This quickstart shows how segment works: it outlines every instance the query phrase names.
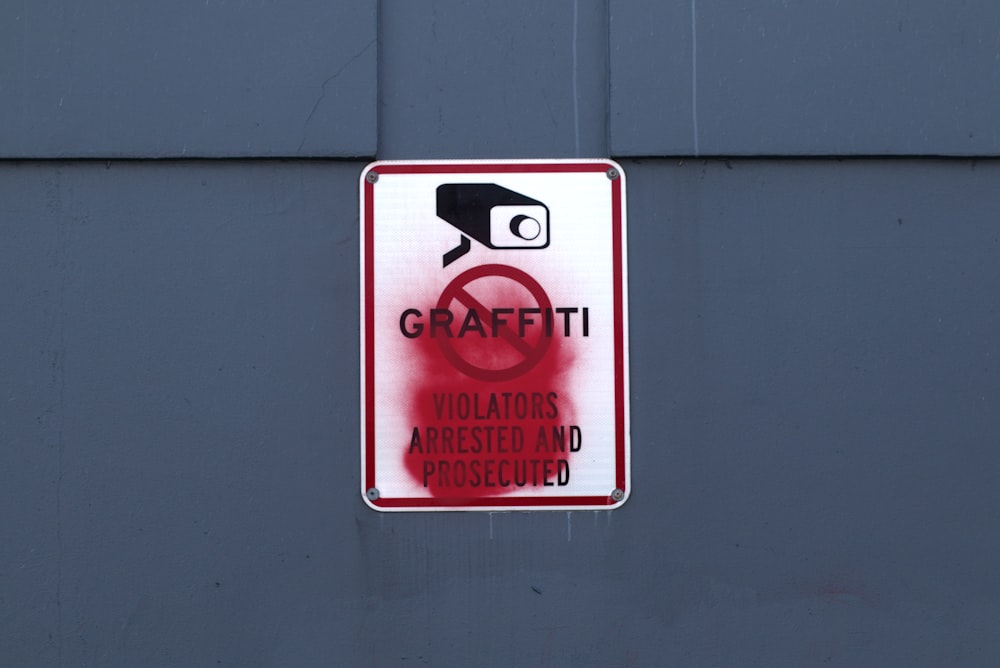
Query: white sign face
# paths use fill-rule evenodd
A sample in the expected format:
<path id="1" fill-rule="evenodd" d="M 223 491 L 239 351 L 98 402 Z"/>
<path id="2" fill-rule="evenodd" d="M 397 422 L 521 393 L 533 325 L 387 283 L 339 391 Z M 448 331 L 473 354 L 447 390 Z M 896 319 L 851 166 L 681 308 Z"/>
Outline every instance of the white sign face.
<path id="1" fill-rule="evenodd" d="M 622 505 L 630 492 L 627 326 L 625 182 L 621 167 L 607 159 L 606 160 L 375 162 L 361 176 L 362 448 L 362 493 L 369 506 L 379 511 L 609 509 Z"/>

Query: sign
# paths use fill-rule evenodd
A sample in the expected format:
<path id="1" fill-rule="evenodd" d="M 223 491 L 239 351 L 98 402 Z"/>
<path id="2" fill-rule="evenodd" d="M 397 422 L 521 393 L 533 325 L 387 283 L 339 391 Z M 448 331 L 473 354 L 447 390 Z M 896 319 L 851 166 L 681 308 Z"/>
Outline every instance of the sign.
<path id="1" fill-rule="evenodd" d="M 370 163 L 361 176 L 362 446 L 362 493 L 369 506 L 379 511 L 609 509 L 622 505 L 630 493 L 627 327 L 625 179 L 620 166 L 609 160 L 385 162 Z"/>

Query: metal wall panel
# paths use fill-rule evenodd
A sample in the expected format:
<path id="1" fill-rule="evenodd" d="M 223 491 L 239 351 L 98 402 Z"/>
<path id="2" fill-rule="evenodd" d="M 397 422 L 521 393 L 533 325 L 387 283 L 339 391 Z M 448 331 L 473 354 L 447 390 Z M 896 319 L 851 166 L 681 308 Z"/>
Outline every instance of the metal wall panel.
<path id="1" fill-rule="evenodd" d="M 866 0 L 786 2 L 777 0 L 740 4 L 700 1 L 659 3 L 610 0 L 611 146 L 612 155 L 998 155 L 1000 137 L 995 120 L 1000 112 L 1000 36 L 994 27 L 1000 22 L 1000 6 L 988 0 L 957 3 L 921 2 L 870 2 Z"/>
<path id="2" fill-rule="evenodd" d="M 313 0 L 246 2 L 215 0 L 141 4 L 120 0 L 98 3 L 69 0 L 40 0 L 22 3 L 4 3 L 0 15 L 0 157 L 372 156 L 376 149 L 376 1 L 330 3 Z"/>
<path id="3" fill-rule="evenodd" d="M 655 596 L 637 589 L 631 600 L 663 624 L 663 663 L 644 655 L 643 665 L 987 665 L 1000 656 L 1000 646 L 983 623 L 997 613 L 1000 583 L 988 555 L 1000 547 L 995 525 L 1000 492 L 991 480 L 1000 428 L 998 375 L 1000 235 L 995 220 L 997 163 L 961 161 L 675 161 L 624 163 L 629 176 L 634 482 L 632 529 L 644 534 L 658 561 L 637 559 L 628 572 L 646 573 Z"/>
<path id="4" fill-rule="evenodd" d="M 453 0 L 414 3 L 401 0 L 384 0 L 381 5 L 380 132 L 379 157 L 389 159 L 416 158 L 481 158 L 602 157 L 607 155 L 607 9 L 604 0 L 575 0 L 571 3 L 540 3 L 527 0 L 497 3 L 477 3 Z"/>
<path id="5" fill-rule="evenodd" d="M 995 444 L 1000 436 L 998 355 L 1000 238 L 995 223 L 1000 163 L 961 161 L 624 161 L 629 181 L 633 496 L 616 512 L 383 515 L 366 509 L 359 496 L 357 179 L 363 164 L 330 162 L 10 163 L 0 164 L 0 305 L 9 316 L 0 330 L 0 500 L 0 663 L 7 665 L 281 666 L 376 665 L 599 666 L 726 665 L 992 665 L 1000 655 L 994 625 L 999 597 Z"/>
<path id="6" fill-rule="evenodd" d="M 328 665 L 350 645 L 359 603 L 355 516 L 359 510 L 357 180 L 360 163 L 202 162 L 100 162 L 0 164 L 0 304 L 5 315 L 0 333 L 0 602 L 0 664 L 7 666 Z"/>

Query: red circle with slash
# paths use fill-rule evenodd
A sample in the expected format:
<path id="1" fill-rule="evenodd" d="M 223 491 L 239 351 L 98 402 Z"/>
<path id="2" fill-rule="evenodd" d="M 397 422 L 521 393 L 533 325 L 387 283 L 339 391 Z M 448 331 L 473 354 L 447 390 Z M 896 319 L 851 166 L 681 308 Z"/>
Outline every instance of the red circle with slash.
<path id="1" fill-rule="evenodd" d="M 520 337 L 515 329 L 505 323 L 496 329 L 495 345 L 502 346 L 505 341 L 507 350 L 501 355 L 478 355 L 483 360 L 471 360 L 461 354 L 456 344 L 459 339 L 449 337 L 437 339 L 444 357 L 459 371 L 474 379 L 491 382 L 512 380 L 528 372 L 542 359 L 550 344 L 552 337 L 539 334 L 536 340 L 532 342 Z M 489 279 L 499 279 L 508 283 L 507 290 L 526 290 L 535 301 L 542 313 L 551 308 L 551 302 L 539 283 L 524 271 L 507 265 L 489 264 L 472 268 L 459 275 L 445 287 L 437 304 L 438 309 L 447 309 L 456 301 L 469 310 L 476 310 L 480 318 L 492 313 L 491 309 L 483 304 L 465 288 L 474 282 Z M 485 363 L 485 358 L 503 357 L 507 361 L 514 360 L 512 364 L 496 367 Z"/>

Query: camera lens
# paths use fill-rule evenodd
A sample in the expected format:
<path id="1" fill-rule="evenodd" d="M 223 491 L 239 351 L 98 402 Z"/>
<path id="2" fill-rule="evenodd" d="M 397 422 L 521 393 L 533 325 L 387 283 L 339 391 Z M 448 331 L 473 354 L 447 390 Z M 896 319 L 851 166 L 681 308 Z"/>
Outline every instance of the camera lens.
<path id="1" fill-rule="evenodd" d="M 534 218 L 523 215 L 517 215 L 512 218 L 510 224 L 510 230 L 516 236 L 522 239 L 529 241 L 536 239 L 541 232 L 541 224 Z"/>

